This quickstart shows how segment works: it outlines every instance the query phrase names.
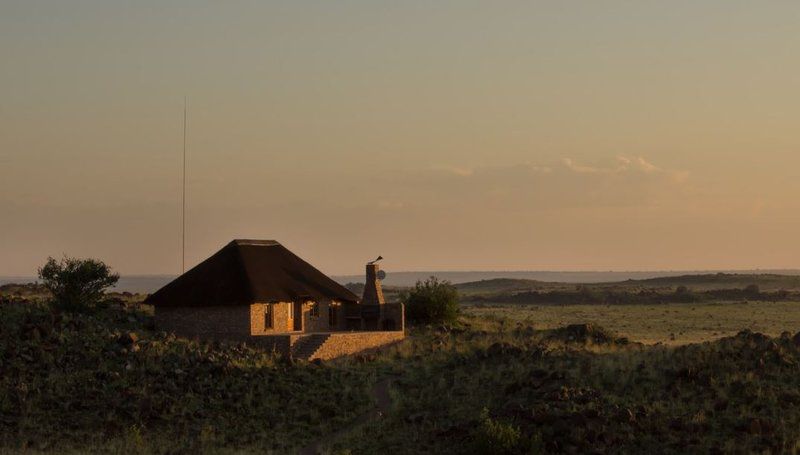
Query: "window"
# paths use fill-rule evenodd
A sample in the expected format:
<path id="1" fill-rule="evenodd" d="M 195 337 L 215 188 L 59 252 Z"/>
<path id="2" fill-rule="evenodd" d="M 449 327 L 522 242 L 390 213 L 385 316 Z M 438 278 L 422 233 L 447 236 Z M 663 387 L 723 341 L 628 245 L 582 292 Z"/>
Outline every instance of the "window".
<path id="1" fill-rule="evenodd" d="M 331 304 L 328 309 L 329 311 L 329 326 L 333 327 L 337 325 L 337 321 L 336 308 L 335 306 Z"/>
<path id="2" fill-rule="evenodd" d="M 274 316 L 273 309 L 273 304 L 266 304 L 264 311 L 265 311 L 264 316 L 264 325 L 265 329 L 272 329 L 273 327 Z"/>
<path id="3" fill-rule="evenodd" d="M 319 317 L 319 304 L 316 302 L 311 302 L 310 305 L 310 316 L 315 317 Z"/>

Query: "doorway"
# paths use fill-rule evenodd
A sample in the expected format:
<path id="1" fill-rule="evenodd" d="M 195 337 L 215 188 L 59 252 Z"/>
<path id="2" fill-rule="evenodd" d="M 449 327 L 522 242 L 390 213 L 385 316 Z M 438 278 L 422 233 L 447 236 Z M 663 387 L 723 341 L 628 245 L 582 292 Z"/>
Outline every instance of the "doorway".
<path id="1" fill-rule="evenodd" d="M 293 331 L 303 331 L 303 315 L 302 308 L 303 302 L 293 302 L 293 309 L 292 313 L 293 319 Z"/>

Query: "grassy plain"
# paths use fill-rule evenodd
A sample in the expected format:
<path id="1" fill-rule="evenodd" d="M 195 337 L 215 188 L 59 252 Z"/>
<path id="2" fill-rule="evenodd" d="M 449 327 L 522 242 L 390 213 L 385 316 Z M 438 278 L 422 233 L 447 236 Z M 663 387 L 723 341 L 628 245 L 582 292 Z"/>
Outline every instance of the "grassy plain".
<path id="1" fill-rule="evenodd" d="M 800 331 L 800 302 L 776 302 L 740 301 L 736 302 L 716 302 L 618 305 L 536 305 L 493 303 L 465 304 L 462 309 L 468 314 L 481 318 L 506 318 L 513 321 L 523 321 L 541 329 L 551 329 L 572 324 L 591 323 L 616 332 L 633 340 L 648 344 L 662 343 L 670 345 L 697 343 L 734 335 L 742 330 L 747 329 L 776 337 L 786 330 L 792 333 Z"/>

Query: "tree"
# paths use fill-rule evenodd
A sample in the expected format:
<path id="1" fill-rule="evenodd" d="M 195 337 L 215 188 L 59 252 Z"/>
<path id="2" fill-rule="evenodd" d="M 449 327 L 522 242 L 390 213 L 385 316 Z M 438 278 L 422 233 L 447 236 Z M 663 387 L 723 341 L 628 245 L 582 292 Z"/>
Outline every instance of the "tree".
<path id="1" fill-rule="evenodd" d="M 59 262 L 49 256 L 47 263 L 38 270 L 38 274 L 44 285 L 52 294 L 54 303 L 61 308 L 71 311 L 87 309 L 100 301 L 106 289 L 116 284 L 119 278 L 118 274 L 112 273 L 111 268 L 101 261 L 90 259 L 81 259 L 65 257 Z"/>
<path id="2" fill-rule="evenodd" d="M 437 277 L 432 276 L 424 281 L 418 281 L 412 290 L 402 295 L 402 299 L 406 306 L 406 313 L 409 320 L 419 322 L 442 323 L 455 322 L 458 314 L 458 305 L 459 297 L 456 288 L 448 281 L 439 281 Z"/>

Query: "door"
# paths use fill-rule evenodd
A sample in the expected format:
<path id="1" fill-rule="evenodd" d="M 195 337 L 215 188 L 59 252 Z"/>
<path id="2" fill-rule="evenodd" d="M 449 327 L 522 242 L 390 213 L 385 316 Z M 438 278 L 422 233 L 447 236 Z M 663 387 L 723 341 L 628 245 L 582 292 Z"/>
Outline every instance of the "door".
<path id="1" fill-rule="evenodd" d="M 289 314 L 292 314 L 294 322 L 293 325 L 293 330 L 298 331 L 303 331 L 303 323 L 302 302 L 295 302 L 291 305 L 293 305 L 293 311 Z"/>
<path id="2" fill-rule="evenodd" d="M 330 303 L 328 308 L 329 314 L 329 327 L 333 328 L 337 327 L 338 323 L 337 316 L 337 308 L 331 303 Z"/>

